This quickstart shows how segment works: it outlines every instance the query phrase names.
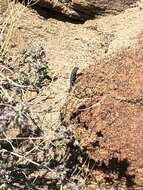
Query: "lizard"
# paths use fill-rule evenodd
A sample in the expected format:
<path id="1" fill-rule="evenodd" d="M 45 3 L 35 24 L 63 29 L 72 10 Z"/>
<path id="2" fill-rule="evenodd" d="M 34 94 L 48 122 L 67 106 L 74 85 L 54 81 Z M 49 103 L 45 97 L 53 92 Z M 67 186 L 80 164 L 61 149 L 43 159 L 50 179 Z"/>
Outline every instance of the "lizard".
<path id="1" fill-rule="evenodd" d="M 74 85 L 77 78 L 77 72 L 79 68 L 78 67 L 74 67 L 72 70 L 70 77 L 70 86 L 69 93 L 72 89 L 72 88 Z"/>

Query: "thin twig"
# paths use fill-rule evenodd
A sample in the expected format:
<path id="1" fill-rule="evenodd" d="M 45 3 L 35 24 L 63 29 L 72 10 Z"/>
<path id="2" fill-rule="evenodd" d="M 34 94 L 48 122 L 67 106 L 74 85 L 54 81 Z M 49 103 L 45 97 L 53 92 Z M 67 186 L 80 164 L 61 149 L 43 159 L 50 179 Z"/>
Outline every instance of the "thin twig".
<path id="1" fill-rule="evenodd" d="M 42 168 L 47 169 L 55 175 L 60 179 L 62 178 L 53 170 L 47 166 L 43 166 L 40 164 L 30 159 L 26 158 L 25 157 L 25 156 L 18 154 L 19 153 L 9 151 L 3 148 L 0 152 L 3 152 L 4 151 L 9 153 L 14 156 L 19 157 L 17 158 L 23 159 L 30 163 L 31 163 L 40 168 Z"/>
<path id="2" fill-rule="evenodd" d="M 21 85 L 15 82 L 11 79 L 6 76 L 4 76 L 4 75 L 0 73 L 1 78 L 2 77 L 14 85 L 14 86 L 22 88 L 27 88 L 27 86 L 23 85 Z"/>

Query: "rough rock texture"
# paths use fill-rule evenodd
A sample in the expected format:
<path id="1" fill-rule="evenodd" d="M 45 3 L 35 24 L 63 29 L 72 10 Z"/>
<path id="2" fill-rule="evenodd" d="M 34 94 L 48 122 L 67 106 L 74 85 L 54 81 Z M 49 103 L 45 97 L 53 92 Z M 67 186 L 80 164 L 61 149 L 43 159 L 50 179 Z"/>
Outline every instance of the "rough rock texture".
<path id="1" fill-rule="evenodd" d="M 136 0 L 113 0 L 109 1 L 105 0 L 100 1 L 98 0 L 59 0 L 41 0 L 37 2 L 41 5 L 41 6 L 50 8 L 62 13 L 67 16 L 72 18 L 80 20 L 84 20 L 94 16 L 95 15 L 101 14 L 107 12 L 113 13 L 114 14 L 122 11 L 128 8 L 129 8 L 130 5 L 138 1 Z"/>
<path id="2" fill-rule="evenodd" d="M 92 159 L 101 166 L 110 167 L 111 171 L 118 174 L 118 179 L 124 178 L 126 182 L 126 187 L 134 188 L 137 189 L 138 187 L 143 188 L 143 51 L 141 46 L 134 49 L 126 50 L 113 56 L 109 56 L 97 61 L 95 65 L 91 66 L 86 70 L 83 73 L 78 79 L 76 84 L 67 102 L 62 111 L 61 116 L 64 125 L 72 127 L 76 137 L 79 141 L 81 145 L 87 152 L 90 158 Z"/>

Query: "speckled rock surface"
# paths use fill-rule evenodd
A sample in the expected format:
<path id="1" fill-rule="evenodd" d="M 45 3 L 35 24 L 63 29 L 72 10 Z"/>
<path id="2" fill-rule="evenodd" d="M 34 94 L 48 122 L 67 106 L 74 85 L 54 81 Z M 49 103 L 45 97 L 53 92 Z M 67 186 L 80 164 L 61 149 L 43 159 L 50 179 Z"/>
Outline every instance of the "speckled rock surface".
<path id="1" fill-rule="evenodd" d="M 118 179 L 124 178 L 126 182 L 126 187 L 134 188 L 137 189 L 138 187 L 143 188 L 143 114 L 143 55 L 142 47 L 143 46 L 121 52 L 115 55 L 109 56 L 104 59 L 97 61 L 95 65 L 91 66 L 78 78 L 77 83 L 63 109 L 61 114 L 64 125 L 72 127 L 76 137 L 79 141 L 81 145 L 87 152 L 90 158 L 92 159 L 100 165 L 108 166 L 112 164 L 112 172 L 118 173 Z"/>

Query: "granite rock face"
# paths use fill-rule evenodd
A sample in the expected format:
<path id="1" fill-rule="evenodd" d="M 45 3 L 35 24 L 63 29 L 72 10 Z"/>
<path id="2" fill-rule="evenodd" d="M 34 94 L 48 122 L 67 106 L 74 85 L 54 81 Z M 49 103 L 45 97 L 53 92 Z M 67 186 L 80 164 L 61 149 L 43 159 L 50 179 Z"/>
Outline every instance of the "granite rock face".
<path id="1" fill-rule="evenodd" d="M 113 0 L 109 1 L 105 0 L 66 0 L 39 0 L 38 3 L 40 6 L 49 8 L 61 13 L 71 18 L 79 20 L 85 20 L 93 17 L 96 15 L 107 13 L 116 14 L 130 7 L 133 3 L 137 2 L 137 0 Z"/>
<path id="2" fill-rule="evenodd" d="M 119 180 L 124 179 L 126 182 L 126 187 L 134 188 L 143 187 L 143 120 L 143 55 L 142 44 L 138 47 L 121 51 L 114 55 L 99 60 L 95 65 L 91 66 L 78 78 L 75 86 L 61 112 L 61 118 L 64 125 L 72 128 L 75 134 L 75 138 L 79 140 L 80 144 L 87 152 L 90 158 L 92 159 L 101 166 L 110 167 L 111 171 L 117 175 Z"/>

